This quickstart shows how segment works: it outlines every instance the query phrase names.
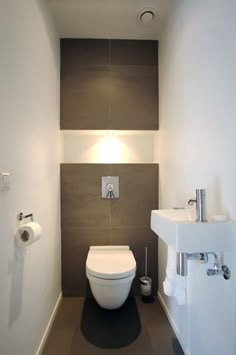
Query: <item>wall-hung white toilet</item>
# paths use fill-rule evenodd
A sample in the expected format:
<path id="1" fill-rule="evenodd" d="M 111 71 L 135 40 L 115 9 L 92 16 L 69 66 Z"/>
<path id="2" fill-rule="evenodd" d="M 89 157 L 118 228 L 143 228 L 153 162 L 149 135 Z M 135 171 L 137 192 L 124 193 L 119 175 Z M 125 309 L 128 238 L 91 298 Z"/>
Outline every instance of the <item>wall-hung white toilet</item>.
<path id="1" fill-rule="evenodd" d="M 86 261 L 86 275 L 89 281 L 90 287 L 93 295 L 98 304 L 103 308 L 108 309 L 115 309 L 121 307 L 128 297 L 132 282 L 135 276 L 136 270 L 136 262 L 133 254 L 129 247 L 130 246 L 91 246 Z"/>

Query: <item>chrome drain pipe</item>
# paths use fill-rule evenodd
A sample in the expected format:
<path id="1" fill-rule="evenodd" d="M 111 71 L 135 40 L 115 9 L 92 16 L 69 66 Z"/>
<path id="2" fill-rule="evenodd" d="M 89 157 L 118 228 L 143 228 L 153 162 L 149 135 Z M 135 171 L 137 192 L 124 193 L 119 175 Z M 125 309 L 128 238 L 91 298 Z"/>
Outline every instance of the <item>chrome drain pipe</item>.
<path id="1" fill-rule="evenodd" d="M 208 253 L 202 252 L 200 253 L 176 253 L 176 266 L 177 274 L 181 276 L 187 276 L 188 270 L 187 261 L 190 260 L 194 260 L 204 263 L 208 262 Z"/>

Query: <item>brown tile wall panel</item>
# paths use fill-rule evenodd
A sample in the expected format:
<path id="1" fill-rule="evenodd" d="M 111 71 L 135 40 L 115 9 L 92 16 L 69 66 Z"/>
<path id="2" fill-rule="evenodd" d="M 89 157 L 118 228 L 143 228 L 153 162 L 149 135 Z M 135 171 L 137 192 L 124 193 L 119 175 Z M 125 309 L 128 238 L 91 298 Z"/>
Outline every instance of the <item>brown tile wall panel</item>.
<path id="1" fill-rule="evenodd" d="M 158 60 L 158 41 L 136 40 L 111 40 L 111 65 L 144 65 L 157 66 Z"/>
<path id="2" fill-rule="evenodd" d="M 62 78 L 61 83 L 61 129 L 107 129 L 109 122 L 109 69 L 105 67 L 85 66 L 87 67 L 80 67 L 77 71 L 75 76 Z"/>
<path id="3" fill-rule="evenodd" d="M 140 276 L 145 276 L 145 247 L 148 247 L 148 276 L 152 278 L 153 284 L 153 289 L 156 294 L 158 283 L 158 264 L 157 260 L 158 256 L 158 243 L 157 236 L 148 228 L 113 228 L 112 231 L 111 245 L 129 245 L 134 255 L 137 265 L 136 277 L 133 283 L 133 293 L 138 296 L 140 288 L 139 281 Z"/>
<path id="4" fill-rule="evenodd" d="M 110 204 L 108 200 L 102 200 L 100 195 L 101 193 L 101 176 L 109 174 L 108 166 L 101 164 L 61 164 L 61 214 L 62 228 L 69 227 L 102 227 L 104 228 L 109 227 L 110 216 L 109 218 L 110 208 Z"/>
<path id="5" fill-rule="evenodd" d="M 91 245 L 106 245 L 110 244 L 110 230 L 107 228 L 69 228 L 71 227 L 62 229 L 62 286 L 63 294 L 67 295 L 76 296 L 85 296 L 88 289 L 87 285 L 86 270 L 85 268 L 88 251 Z"/>
<path id="6" fill-rule="evenodd" d="M 109 58 L 109 40 L 99 39 L 61 39 L 61 58 L 63 65 L 61 68 L 62 72 L 62 76 L 70 74 L 70 75 L 74 75 L 74 71 L 75 71 L 82 65 L 92 65 L 101 66 L 108 65 L 110 61 Z"/>
<path id="7" fill-rule="evenodd" d="M 61 129 L 110 129 L 133 130 L 153 130 L 158 129 L 158 41 L 108 40 L 64 39 L 61 42 Z"/>
<path id="8" fill-rule="evenodd" d="M 107 129 L 109 122 L 109 42 L 108 40 L 71 39 L 63 39 L 61 42 L 61 129 Z"/>
<path id="9" fill-rule="evenodd" d="M 89 292 L 88 284 L 85 273 L 85 262 L 90 245 L 115 245 L 122 244 L 130 246 L 135 256 L 137 264 L 137 273 L 132 290 L 136 296 L 139 292 L 139 277 L 144 274 L 144 247 L 147 246 L 149 251 L 149 274 L 153 280 L 153 293 L 157 292 L 157 239 L 150 229 L 150 218 L 151 210 L 158 208 L 158 166 L 154 164 L 61 164 L 61 207 L 62 229 L 62 289 L 64 295 L 83 296 Z M 106 200 L 101 198 L 101 176 L 120 176 L 120 199 Z"/>
<path id="10" fill-rule="evenodd" d="M 120 198 L 112 201 L 111 208 L 111 228 L 122 227 L 122 228 L 129 227 L 135 227 L 148 228 L 150 224 L 150 220 L 151 210 L 156 208 L 158 199 L 158 165 L 154 164 L 115 164 L 111 166 L 110 171 L 111 175 L 120 176 Z"/>
<path id="11" fill-rule="evenodd" d="M 116 66 L 112 65 L 111 68 L 111 110 L 110 125 L 111 129 L 143 130 L 147 129 L 152 130 L 158 129 L 158 84 L 157 67 L 147 66 L 130 66 L 124 65 Z"/>

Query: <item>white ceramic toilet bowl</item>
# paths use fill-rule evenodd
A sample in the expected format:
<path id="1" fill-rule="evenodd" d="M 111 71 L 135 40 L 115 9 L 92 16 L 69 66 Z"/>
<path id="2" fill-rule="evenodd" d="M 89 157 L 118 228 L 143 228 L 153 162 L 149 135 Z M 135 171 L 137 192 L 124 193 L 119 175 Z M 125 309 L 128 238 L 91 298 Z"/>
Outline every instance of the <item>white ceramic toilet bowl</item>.
<path id="1" fill-rule="evenodd" d="M 129 294 L 132 282 L 135 276 L 136 270 L 136 262 L 132 252 L 129 248 L 129 246 L 105 246 L 101 247 L 90 247 L 86 262 L 86 275 L 89 281 L 90 287 L 93 295 L 98 304 L 103 308 L 108 309 L 116 309 L 122 306 Z"/>

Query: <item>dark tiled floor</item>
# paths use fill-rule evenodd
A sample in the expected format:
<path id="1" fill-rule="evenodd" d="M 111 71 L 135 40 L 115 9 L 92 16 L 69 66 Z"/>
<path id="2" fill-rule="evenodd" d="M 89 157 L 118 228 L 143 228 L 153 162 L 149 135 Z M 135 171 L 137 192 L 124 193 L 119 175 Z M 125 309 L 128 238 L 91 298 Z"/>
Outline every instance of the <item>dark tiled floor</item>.
<path id="1" fill-rule="evenodd" d="M 63 298 L 42 355 L 130 355 L 184 355 L 177 339 L 159 303 L 156 299 L 151 303 L 144 303 L 140 298 L 129 298 L 126 302 L 119 310 L 111 311 L 107 311 L 100 308 L 93 299 L 73 298 Z"/>

